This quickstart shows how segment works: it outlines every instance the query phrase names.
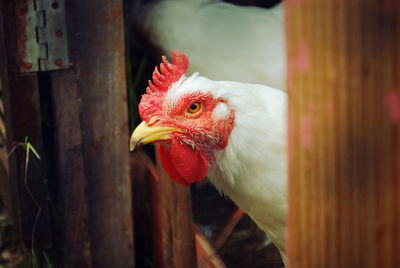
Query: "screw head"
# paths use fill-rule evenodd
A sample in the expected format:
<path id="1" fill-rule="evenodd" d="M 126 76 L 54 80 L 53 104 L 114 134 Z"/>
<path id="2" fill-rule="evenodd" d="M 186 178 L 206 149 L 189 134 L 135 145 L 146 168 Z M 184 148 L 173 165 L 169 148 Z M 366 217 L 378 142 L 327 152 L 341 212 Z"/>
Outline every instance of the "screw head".
<path id="1" fill-rule="evenodd" d="M 56 31 L 55 35 L 57 36 L 55 37 L 62 37 L 63 35 L 62 31 L 61 30 L 57 30 L 59 31 Z"/>
<path id="2" fill-rule="evenodd" d="M 60 59 L 56 59 L 55 61 L 55 65 L 60 66 L 62 65 L 63 61 Z"/>

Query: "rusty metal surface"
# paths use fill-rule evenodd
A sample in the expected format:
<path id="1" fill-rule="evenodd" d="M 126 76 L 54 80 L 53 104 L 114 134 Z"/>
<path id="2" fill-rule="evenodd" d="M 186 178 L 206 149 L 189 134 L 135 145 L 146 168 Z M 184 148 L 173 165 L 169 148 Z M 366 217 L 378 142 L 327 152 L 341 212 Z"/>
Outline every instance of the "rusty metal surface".
<path id="1" fill-rule="evenodd" d="M 65 5 L 63 0 L 16 0 L 15 11 L 17 22 L 17 40 L 19 59 L 20 72 L 31 72 L 55 70 L 69 68 L 70 64 L 67 41 L 67 33 L 65 21 Z"/>
<path id="2" fill-rule="evenodd" d="M 134 266 L 133 243 L 133 227 L 128 143 L 129 139 L 125 64 L 123 12 L 122 0 L 111 0 L 89 1 L 72 0 L 66 1 L 67 25 L 69 35 L 70 53 L 71 59 L 74 63 L 73 69 L 64 72 L 74 72 L 73 82 L 78 88 L 81 111 L 80 118 L 85 184 L 85 199 L 87 204 L 91 257 L 93 267 L 130 267 Z"/>
<path id="3" fill-rule="evenodd" d="M 39 64 L 38 60 L 40 51 L 37 43 L 36 42 L 36 25 L 37 20 L 34 5 L 34 0 L 15 0 L 16 33 L 18 52 L 18 57 L 19 67 L 21 71 L 39 71 Z"/>

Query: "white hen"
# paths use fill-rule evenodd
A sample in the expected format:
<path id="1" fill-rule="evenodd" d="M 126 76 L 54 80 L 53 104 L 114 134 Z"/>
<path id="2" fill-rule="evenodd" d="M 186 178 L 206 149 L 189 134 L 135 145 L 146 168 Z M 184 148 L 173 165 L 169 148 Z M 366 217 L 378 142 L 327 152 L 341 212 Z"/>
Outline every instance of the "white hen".
<path id="1" fill-rule="evenodd" d="M 287 182 L 286 121 L 287 97 L 285 92 L 265 86 L 227 81 L 214 81 L 196 74 L 189 77 L 184 76 L 189 66 L 187 56 L 179 52 L 173 55 L 173 64 L 168 64 L 164 57 L 164 63 L 160 67 L 162 75 L 156 70 L 153 75 L 153 82 L 142 97 L 139 107 L 140 115 L 143 121 L 135 130 L 131 138 L 131 150 L 137 145 L 154 142 L 159 144 L 158 150 L 163 166 L 172 179 L 183 185 L 189 185 L 194 182 L 203 180 L 207 176 L 216 187 L 227 195 L 262 228 L 279 249 L 285 261 L 285 220 L 287 209 L 286 192 Z"/>

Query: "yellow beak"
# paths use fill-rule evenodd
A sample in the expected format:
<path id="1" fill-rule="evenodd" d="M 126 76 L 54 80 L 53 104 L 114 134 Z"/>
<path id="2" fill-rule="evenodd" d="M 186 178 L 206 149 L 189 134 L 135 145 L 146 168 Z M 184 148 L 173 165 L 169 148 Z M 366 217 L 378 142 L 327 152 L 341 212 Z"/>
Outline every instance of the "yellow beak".
<path id="1" fill-rule="evenodd" d="M 142 145 L 157 141 L 166 140 L 170 139 L 170 134 L 173 132 L 177 132 L 184 133 L 185 131 L 181 129 L 172 127 L 166 127 L 158 126 L 159 119 L 158 117 L 154 117 L 149 120 L 149 124 L 144 121 L 137 126 L 135 130 L 134 130 L 130 139 L 130 151 L 133 151 L 137 145 Z"/>

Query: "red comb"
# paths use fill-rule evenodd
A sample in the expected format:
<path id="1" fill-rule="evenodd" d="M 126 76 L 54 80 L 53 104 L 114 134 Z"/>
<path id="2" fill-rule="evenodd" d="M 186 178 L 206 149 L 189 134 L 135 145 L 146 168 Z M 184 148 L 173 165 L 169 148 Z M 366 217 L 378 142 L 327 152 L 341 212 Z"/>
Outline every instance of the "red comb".
<path id="1" fill-rule="evenodd" d="M 147 95 L 153 92 L 163 92 L 167 91 L 171 84 L 179 80 L 182 76 L 182 75 L 186 74 L 189 64 L 188 57 L 183 53 L 178 50 L 175 52 L 171 50 L 172 59 L 173 63 L 172 64 L 168 62 L 165 56 L 162 56 L 162 62 L 160 65 L 161 74 L 156 66 L 152 76 L 153 82 L 149 79 L 149 85 L 146 90 Z"/>
<path id="2" fill-rule="evenodd" d="M 146 90 L 147 94 L 143 94 L 142 98 L 139 104 L 139 113 L 142 119 L 147 122 L 154 116 L 160 113 L 162 109 L 163 98 L 165 93 L 171 85 L 173 83 L 179 80 L 186 72 L 188 68 L 189 64 L 188 57 L 184 54 L 178 50 L 175 52 L 171 50 L 172 59 L 173 63 L 172 64 L 168 62 L 165 56 L 162 57 L 163 64 L 162 62 L 160 65 L 161 74 L 156 67 L 152 77 L 154 82 L 149 81 L 149 85 Z"/>

